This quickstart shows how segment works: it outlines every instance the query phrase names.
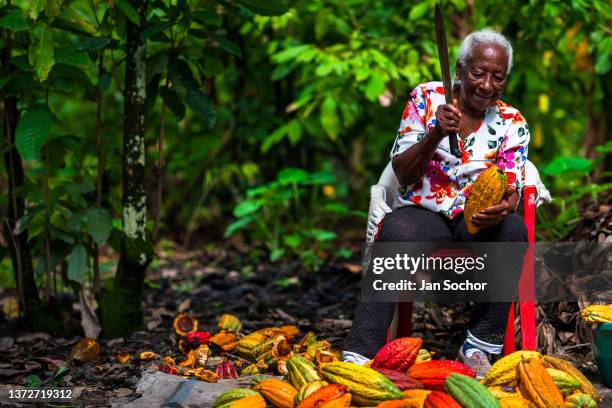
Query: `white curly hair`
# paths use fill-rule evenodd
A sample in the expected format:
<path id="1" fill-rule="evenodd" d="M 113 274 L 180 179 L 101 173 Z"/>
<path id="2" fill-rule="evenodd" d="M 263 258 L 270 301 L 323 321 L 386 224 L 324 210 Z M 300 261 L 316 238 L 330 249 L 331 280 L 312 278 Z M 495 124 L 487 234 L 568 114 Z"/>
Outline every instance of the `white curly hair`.
<path id="1" fill-rule="evenodd" d="M 457 61 L 461 66 L 465 67 L 468 60 L 471 57 L 473 50 L 476 45 L 485 43 L 498 45 L 505 50 L 507 57 L 507 74 L 509 74 L 513 63 L 513 50 L 510 41 L 502 34 L 489 28 L 485 28 L 485 29 L 471 33 L 464 38 L 460 46 L 459 53 Z"/>

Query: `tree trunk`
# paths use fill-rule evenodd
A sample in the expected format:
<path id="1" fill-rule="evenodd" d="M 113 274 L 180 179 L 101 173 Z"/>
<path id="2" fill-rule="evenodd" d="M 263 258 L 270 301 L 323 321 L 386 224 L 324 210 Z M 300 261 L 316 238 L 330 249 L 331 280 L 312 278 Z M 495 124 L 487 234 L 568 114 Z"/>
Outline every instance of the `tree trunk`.
<path id="1" fill-rule="evenodd" d="M 23 187 L 24 177 L 22 162 L 15 145 L 15 132 L 19 115 L 17 108 L 17 98 L 13 95 L 2 99 L 3 116 L 3 134 L 6 144 L 4 151 L 4 158 L 8 176 L 8 192 L 7 237 L 11 254 L 11 258 L 19 295 L 20 309 L 27 325 L 40 329 L 40 322 L 44 321 L 33 269 L 27 229 L 17 236 L 13 234 L 17 222 L 24 214 L 25 206 L 24 197 L 17 192 Z M 4 43 L 4 48 L 1 57 L 1 67 L 4 69 L 10 65 L 12 40 L 10 30 L 2 30 L 2 36 Z"/>
<path id="2" fill-rule="evenodd" d="M 127 20 L 127 35 L 123 130 L 124 134 L 122 158 L 123 172 L 123 226 L 120 258 L 111 293 L 101 293 L 101 308 L 100 315 L 104 336 L 109 337 L 119 337 L 144 328 L 142 301 L 143 295 L 143 284 L 147 267 L 152 260 L 153 252 L 151 242 L 146 230 L 146 207 L 144 117 L 146 93 L 146 62 L 145 43 L 139 38 L 144 26 L 146 14 L 146 0 L 131 0 L 130 3 L 140 16 L 140 27 Z"/>

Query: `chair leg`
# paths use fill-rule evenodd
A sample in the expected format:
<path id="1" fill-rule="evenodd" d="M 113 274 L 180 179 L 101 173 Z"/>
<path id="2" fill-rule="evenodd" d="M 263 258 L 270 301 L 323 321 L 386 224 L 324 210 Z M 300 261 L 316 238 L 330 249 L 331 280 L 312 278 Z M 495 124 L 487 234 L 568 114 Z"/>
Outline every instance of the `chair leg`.
<path id="1" fill-rule="evenodd" d="M 512 352 L 516 351 L 515 338 L 515 314 L 514 310 L 516 305 L 513 302 L 510 307 L 505 336 L 504 340 L 503 353 L 505 355 L 511 354 Z"/>
<path id="2" fill-rule="evenodd" d="M 528 241 L 530 245 L 525 256 L 523 271 L 519 285 L 519 310 L 521 329 L 521 349 L 526 350 L 536 350 L 537 346 L 536 335 L 536 309 L 535 304 L 534 251 L 533 244 L 535 241 L 535 212 L 536 204 L 535 200 L 536 190 L 534 186 L 526 186 L 523 191 L 524 197 L 524 219 L 528 234 Z"/>
<path id="3" fill-rule="evenodd" d="M 412 320 L 413 302 L 401 302 L 397 304 L 398 315 L 397 338 L 405 337 L 409 337 L 411 335 L 412 325 Z"/>

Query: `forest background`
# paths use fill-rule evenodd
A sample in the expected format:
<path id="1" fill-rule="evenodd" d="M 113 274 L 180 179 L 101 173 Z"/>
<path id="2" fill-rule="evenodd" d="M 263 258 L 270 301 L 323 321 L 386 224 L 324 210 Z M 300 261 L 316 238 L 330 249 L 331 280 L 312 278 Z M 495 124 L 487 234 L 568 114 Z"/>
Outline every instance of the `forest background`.
<path id="1" fill-rule="evenodd" d="M 3 1 L 0 10 L 1 47 L 0 88 L 2 119 L 0 182 L 0 286 L 17 289 L 20 314 L 30 326 L 49 331 L 58 330 L 57 324 L 44 313 L 47 304 L 63 294 L 95 293 L 104 335 L 117 336 L 142 328 L 142 289 L 155 252 L 211 246 L 232 238 L 248 248 L 241 271 L 248 274 L 258 262 L 281 265 L 297 261 L 313 274 L 327 262 L 358 256 L 346 243 L 351 232 L 364 230 L 370 188 L 384 168 L 408 94 L 420 82 L 441 79 L 433 29 L 434 1 L 349 0 L 343 1 L 220 0 L 210 1 L 182 0 L 53 0 Z M 608 1 L 563 1 L 451 0 L 441 2 L 446 15 L 451 61 L 457 56 L 459 40 L 472 31 L 489 26 L 506 34 L 513 43 L 515 63 L 503 99 L 523 112 L 531 129 L 530 157 L 554 196 L 553 204 L 538 209 L 538 240 L 564 240 L 579 216 L 579 203 L 610 190 L 610 119 L 612 92 L 612 11 Z"/>

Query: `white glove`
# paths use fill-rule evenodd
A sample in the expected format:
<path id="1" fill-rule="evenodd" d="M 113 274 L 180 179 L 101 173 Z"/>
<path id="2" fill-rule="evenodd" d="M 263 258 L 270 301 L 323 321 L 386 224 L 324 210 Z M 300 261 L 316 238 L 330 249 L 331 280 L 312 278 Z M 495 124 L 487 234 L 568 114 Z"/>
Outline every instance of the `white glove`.
<path id="1" fill-rule="evenodd" d="M 550 192 L 542 182 L 537 169 L 533 163 L 527 160 L 525 164 L 525 185 L 531 185 L 536 187 L 536 207 L 551 202 L 552 200 Z"/>
<path id="2" fill-rule="evenodd" d="M 366 231 L 366 242 L 374 242 L 374 239 L 378 230 L 379 225 L 387 213 L 391 213 L 392 209 L 388 205 L 386 201 L 386 191 L 384 187 L 380 185 L 372 185 L 371 190 L 370 205 L 368 213 L 368 219 Z"/>

